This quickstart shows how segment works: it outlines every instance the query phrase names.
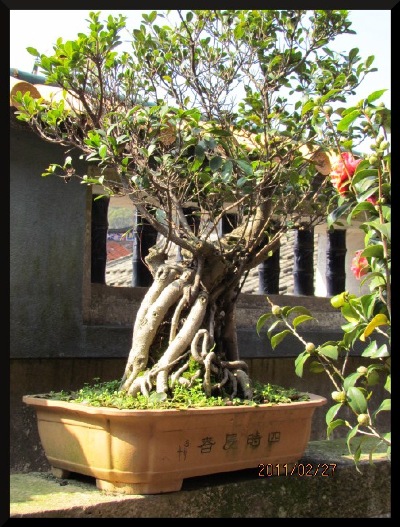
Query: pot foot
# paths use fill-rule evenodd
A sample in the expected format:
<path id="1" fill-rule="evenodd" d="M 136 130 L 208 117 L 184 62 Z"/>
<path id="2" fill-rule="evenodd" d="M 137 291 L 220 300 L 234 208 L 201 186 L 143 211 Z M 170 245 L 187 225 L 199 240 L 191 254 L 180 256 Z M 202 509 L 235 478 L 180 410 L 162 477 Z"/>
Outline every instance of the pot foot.
<path id="1" fill-rule="evenodd" d="M 144 482 L 136 483 L 129 483 L 96 479 L 96 484 L 97 488 L 104 491 L 128 494 L 155 494 L 173 492 L 181 490 L 183 479 L 163 481 Z"/>
<path id="2" fill-rule="evenodd" d="M 56 478 L 65 479 L 69 478 L 70 474 L 70 471 L 55 467 L 51 467 L 51 471 L 52 473 Z"/>

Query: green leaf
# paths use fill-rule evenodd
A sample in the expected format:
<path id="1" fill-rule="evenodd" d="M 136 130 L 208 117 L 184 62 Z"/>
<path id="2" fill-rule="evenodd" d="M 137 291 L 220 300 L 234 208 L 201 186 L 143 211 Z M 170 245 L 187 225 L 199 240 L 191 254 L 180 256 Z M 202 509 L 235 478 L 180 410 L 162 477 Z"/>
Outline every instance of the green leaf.
<path id="1" fill-rule="evenodd" d="M 302 117 L 304 115 L 313 108 L 314 108 L 315 104 L 313 100 L 308 100 L 304 105 L 301 112 Z"/>
<path id="2" fill-rule="evenodd" d="M 341 132 L 346 131 L 347 131 L 349 127 L 360 115 L 360 110 L 354 110 L 349 114 L 342 118 L 337 125 L 337 130 Z"/>
<path id="3" fill-rule="evenodd" d="M 154 22 L 154 21 L 157 17 L 157 13 L 156 11 L 152 11 L 148 16 L 148 19 L 150 23 Z"/>
<path id="4" fill-rule="evenodd" d="M 359 323 L 359 317 L 360 319 L 358 312 L 350 302 L 348 302 L 343 305 L 341 309 L 341 312 L 344 318 L 348 321 L 354 323 Z"/>
<path id="5" fill-rule="evenodd" d="M 347 391 L 350 387 L 354 386 L 359 378 L 363 376 L 363 374 L 358 372 L 353 372 L 345 378 L 343 385 L 344 390 Z"/>
<path id="6" fill-rule="evenodd" d="M 378 258 L 380 259 L 384 257 L 383 251 L 383 247 L 380 243 L 375 245 L 371 245 L 367 247 L 362 251 L 361 256 L 368 257 L 373 257 Z"/>
<path id="7" fill-rule="evenodd" d="M 36 48 L 31 47 L 27 47 L 26 50 L 28 53 L 34 56 L 39 57 L 40 55 L 40 54 Z"/>
<path id="8" fill-rule="evenodd" d="M 222 166 L 223 160 L 221 156 L 216 156 L 211 159 L 209 164 L 212 171 L 214 172 L 216 171 Z"/>
<path id="9" fill-rule="evenodd" d="M 314 318 L 314 317 L 307 315 L 300 315 L 294 319 L 292 323 L 294 328 L 295 328 L 300 324 L 306 321 L 315 319 Z"/>
<path id="10" fill-rule="evenodd" d="M 351 439 L 356 435 L 358 431 L 359 426 L 358 424 L 350 430 L 346 437 L 346 441 L 348 448 L 349 452 L 352 453 L 351 446 Z"/>
<path id="11" fill-rule="evenodd" d="M 106 156 L 107 152 L 107 147 L 106 145 L 102 145 L 102 147 L 101 145 L 99 149 L 98 153 L 99 151 L 99 155 L 103 160 Z"/>
<path id="12" fill-rule="evenodd" d="M 362 356 L 372 358 L 382 358 L 389 357 L 390 355 L 386 344 L 384 344 L 378 348 L 377 349 L 377 345 L 375 341 L 373 341 L 362 354 Z"/>
<path id="13" fill-rule="evenodd" d="M 260 332 L 269 318 L 273 316 L 272 313 L 266 313 L 262 315 L 261 315 L 258 320 L 256 326 L 256 331 L 259 336 L 260 334 Z"/>
<path id="14" fill-rule="evenodd" d="M 354 186 L 364 179 L 369 178 L 373 179 L 374 180 L 378 180 L 378 176 L 379 174 L 378 170 L 374 169 L 365 169 L 357 172 L 356 173 L 353 177 L 351 181 L 352 185 Z"/>
<path id="15" fill-rule="evenodd" d="M 325 421 L 326 419 L 326 423 L 328 426 L 335 417 L 342 406 L 342 403 L 338 403 L 328 408 L 330 409 L 326 412 Z"/>
<path id="16" fill-rule="evenodd" d="M 202 166 L 204 159 L 204 155 L 203 158 L 195 157 L 194 161 L 193 162 L 190 166 L 190 170 L 191 172 L 195 172 Z"/>
<path id="17" fill-rule="evenodd" d="M 385 433 L 382 435 L 385 440 L 390 441 L 391 441 L 391 432 L 387 432 L 389 433 Z"/>
<path id="18" fill-rule="evenodd" d="M 378 383 L 380 379 L 379 373 L 375 369 L 371 369 L 367 375 L 367 384 L 369 387 L 378 384 Z"/>
<path id="19" fill-rule="evenodd" d="M 271 343 L 272 349 L 275 349 L 278 344 L 282 342 L 282 341 L 287 335 L 291 334 L 291 331 L 289 330 L 285 330 L 271 337 Z"/>
<path id="20" fill-rule="evenodd" d="M 330 227 L 335 223 L 338 221 L 338 220 L 352 205 L 351 201 L 347 201 L 329 214 L 327 217 L 327 221 L 328 227 Z"/>
<path id="21" fill-rule="evenodd" d="M 389 222 L 382 224 L 377 220 L 378 221 L 372 221 L 363 223 L 364 226 L 369 226 L 378 231 L 385 237 L 389 240 L 391 240 L 391 223 Z"/>
<path id="22" fill-rule="evenodd" d="M 382 287 L 386 287 L 386 279 L 383 277 L 382 273 L 376 273 L 380 275 L 378 276 L 377 276 L 370 281 L 370 286 L 369 286 L 371 290 L 378 289 L 382 286 Z M 360 282 L 361 285 L 365 283 L 369 276 L 365 276 L 367 277 L 361 281 L 363 282 Z"/>
<path id="23" fill-rule="evenodd" d="M 382 411 L 391 411 L 391 399 L 384 399 L 378 408 L 373 414 L 374 417 L 379 413 Z"/>
<path id="24" fill-rule="evenodd" d="M 348 216 L 347 220 L 349 224 L 351 223 L 351 219 L 360 213 L 364 211 L 368 211 L 372 213 L 376 213 L 375 208 L 372 204 L 372 203 L 364 201 L 365 202 L 358 203 L 350 213 Z"/>
<path id="25" fill-rule="evenodd" d="M 211 128 L 209 131 L 210 134 L 221 137 L 228 137 L 232 136 L 232 133 L 228 130 L 226 130 L 218 128 Z"/>
<path id="26" fill-rule="evenodd" d="M 310 356 L 308 352 L 301 352 L 295 360 L 295 372 L 298 377 L 302 377 L 304 365 L 307 360 Z"/>
<path id="27" fill-rule="evenodd" d="M 365 62 L 365 65 L 368 69 L 374 61 L 375 60 L 375 56 L 371 55 L 369 56 L 368 56 Z M 367 99 L 368 101 L 368 98 Z"/>
<path id="28" fill-rule="evenodd" d="M 272 334 L 277 326 L 283 324 L 283 321 L 279 319 L 275 321 L 270 325 L 270 326 L 267 332 L 268 338 L 270 339 L 272 338 Z M 272 316 L 272 313 L 271 314 Z"/>
<path id="29" fill-rule="evenodd" d="M 133 31 L 133 35 L 135 36 L 137 40 L 142 41 L 146 40 L 145 39 L 145 37 L 143 33 L 138 29 L 134 29 Z"/>
<path id="30" fill-rule="evenodd" d="M 287 316 L 288 316 L 293 313 L 298 313 L 309 316 L 309 317 L 313 318 L 311 312 L 306 308 L 302 306 L 295 306 L 290 308 L 289 308 L 285 314 Z"/>
<path id="31" fill-rule="evenodd" d="M 323 345 L 318 348 L 319 355 L 320 354 L 321 354 L 334 360 L 337 360 L 338 356 L 338 346 L 330 345 Z"/>
<path id="32" fill-rule="evenodd" d="M 243 35 L 245 31 L 245 29 L 243 23 L 236 25 L 236 27 L 234 29 L 234 34 L 235 38 L 239 40 Z"/>
<path id="33" fill-rule="evenodd" d="M 311 373 L 315 373 L 315 374 L 324 372 L 325 370 L 324 366 L 319 362 L 317 361 L 313 361 L 309 366 L 309 370 Z"/>
<path id="34" fill-rule="evenodd" d="M 195 154 L 196 158 L 198 158 L 202 161 L 204 160 L 205 156 L 205 149 L 203 145 L 199 144 L 198 143 L 195 147 Z"/>
<path id="35" fill-rule="evenodd" d="M 253 175 L 253 169 L 251 165 L 247 162 L 243 160 L 237 160 L 236 163 L 246 175 L 250 176 Z"/>
<path id="36" fill-rule="evenodd" d="M 387 377 L 384 387 L 384 389 L 390 393 L 391 393 L 391 376 L 390 373 Z"/>
<path id="37" fill-rule="evenodd" d="M 336 89 L 332 89 L 327 93 L 321 97 L 319 102 L 321 105 L 328 101 L 332 96 L 333 95 L 337 93 L 343 91 L 340 89 L 334 88 Z"/>
<path id="38" fill-rule="evenodd" d="M 221 175 L 224 179 L 228 177 L 232 174 L 233 168 L 233 164 L 231 160 L 227 160 L 224 164 L 221 173 Z"/>
<path id="39" fill-rule="evenodd" d="M 330 422 L 327 428 L 327 434 L 328 440 L 333 430 L 339 426 L 345 426 L 347 422 L 342 419 L 338 419 L 334 421 L 332 421 Z"/>
<path id="40" fill-rule="evenodd" d="M 350 50 L 349 54 L 349 58 L 350 62 L 354 60 L 354 59 L 357 55 L 359 52 L 359 48 L 354 48 Z"/>
<path id="41" fill-rule="evenodd" d="M 363 393 L 359 388 L 352 386 L 347 390 L 347 400 L 349 405 L 355 413 L 359 414 L 367 412 L 367 402 Z"/>
<path id="42" fill-rule="evenodd" d="M 367 101 L 370 103 L 380 98 L 387 90 L 388 89 L 383 89 L 381 90 L 375 91 L 372 93 L 367 97 Z"/>
<path id="43" fill-rule="evenodd" d="M 362 451 L 360 442 L 357 446 L 355 451 L 353 455 L 354 460 L 356 464 L 357 464 L 361 456 Z"/>

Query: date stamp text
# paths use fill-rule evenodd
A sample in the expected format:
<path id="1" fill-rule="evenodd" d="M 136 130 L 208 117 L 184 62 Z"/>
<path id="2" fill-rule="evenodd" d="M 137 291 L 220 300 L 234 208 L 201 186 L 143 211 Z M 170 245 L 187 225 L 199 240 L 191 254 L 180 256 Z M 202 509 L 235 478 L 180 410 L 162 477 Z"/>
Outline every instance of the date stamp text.
<path id="1" fill-rule="evenodd" d="M 336 463 L 321 463 L 315 464 L 307 463 L 283 464 L 279 463 L 275 464 L 270 463 L 266 464 L 260 463 L 258 466 L 258 477 L 287 476 L 314 477 L 319 476 L 326 477 L 333 476 L 337 465 Z"/>

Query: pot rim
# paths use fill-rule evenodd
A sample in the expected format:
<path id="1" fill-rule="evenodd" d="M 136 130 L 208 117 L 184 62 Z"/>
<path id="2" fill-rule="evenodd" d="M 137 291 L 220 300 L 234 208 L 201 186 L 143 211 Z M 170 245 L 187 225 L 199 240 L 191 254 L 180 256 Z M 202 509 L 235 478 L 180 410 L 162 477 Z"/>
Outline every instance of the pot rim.
<path id="1" fill-rule="evenodd" d="M 26 404 L 37 408 L 62 409 L 68 411 L 94 415 L 110 415 L 123 417 L 130 416 L 152 416 L 156 417 L 165 414 L 171 415 L 176 414 L 196 414 L 200 415 L 216 413 L 226 413 L 267 411 L 278 411 L 281 409 L 316 407 L 325 405 L 328 401 L 325 397 L 311 393 L 304 392 L 311 398 L 305 401 L 295 401 L 288 403 L 261 404 L 257 405 L 219 406 L 184 408 L 148 409 L 120 409 L 113 407 L 98 407 L 87 405 L 80 403 L 50 399 L 47 394 L 36 394 L 23 396 L 22 401 Z"/>

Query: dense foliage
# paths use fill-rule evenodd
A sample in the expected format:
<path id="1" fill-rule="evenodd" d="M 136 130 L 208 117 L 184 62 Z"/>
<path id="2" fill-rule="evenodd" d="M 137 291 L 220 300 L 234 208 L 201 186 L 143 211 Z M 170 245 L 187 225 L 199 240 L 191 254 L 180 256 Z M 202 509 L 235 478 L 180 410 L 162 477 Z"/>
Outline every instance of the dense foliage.
<path id="1" fill-rule="evenodd" d="M 295 365 L 296 372 L 301 378 L 305 364 L 315 373 L 326 372 L 333 386 L 332 399 L 333 403 L 326 415 L 328 437 L 339 427 L 347 428 L 347 443 L 351 452 L 351 439 L 362 436 L 354 452 L 355 462 L 359 460 L 364 443 L 367 439 L 371 455 L 379 445 L 385 444 L 390 454 L 391 431 L 382 431 L 379 425 L 379 413 L 391 410 L 391 355 L 390 351 L 391 335 L 391 161 L 389 136 L 390 132 L 390 111 L 377 101 L 383 92 L 376 92 L 355 106 L 347 109 L 344 117 L 338 121 L 330 120 L 331 129 L 339 146 L 343 143 L 342 133 L 352 125 L 362 129 L 370 140 L 370 153 L 356 159 L 350 152 L 344 152 L 337 158 L 330 176 L 338 194 L 334 199 L 336 207 L 328 216 L 328 226 L 358 221 L 360 229 L 365 233 L 364 246 L 354 254 L 349 271 L 363 284 L 368 284 L 370 292 L 359 296 L 345 291 L 331 298 L 331 305 L 341 311 L 344 321 L 342 326 L 343 336 L 338 342 L 330 341 L 318 346 L 302 338 L 299 326 L 314 318 L 302 305 L 293 308 L 271 305 L 271 311 L 261 316 L 256 326 L 259 332 L 268 321 L 275 321 L 268 327 L 268 335 L 274 348 L 289 334 L 295 335 L 304 345 L 304 351 L 297 357 Z M 367 359 L 367 365 L 361 365 L 354 371 L 349 370 L 347 358 L 356 345 L 363 347 L 361 356 Z M 378 390 L 386 394 L 377 406 L 371 397 Z"/>

